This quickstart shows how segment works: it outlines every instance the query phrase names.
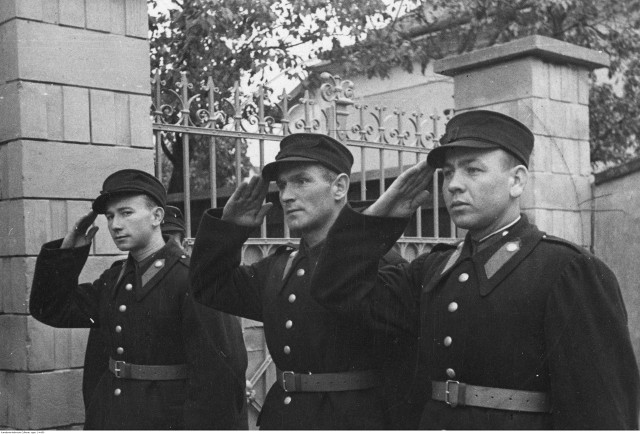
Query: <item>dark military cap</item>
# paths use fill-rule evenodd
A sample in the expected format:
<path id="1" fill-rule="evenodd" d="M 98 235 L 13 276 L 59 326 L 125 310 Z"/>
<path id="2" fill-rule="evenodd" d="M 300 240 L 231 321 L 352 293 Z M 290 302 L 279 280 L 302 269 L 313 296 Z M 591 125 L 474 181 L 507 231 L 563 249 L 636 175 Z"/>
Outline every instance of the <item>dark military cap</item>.
<path id="1" fill-rule="evenodd" d="M 481 149 L 501 148 L 513 155 L 527 167 L 534 143 L 534 137 L 531 131 L 524 125 L 515 119 L 500 113 L 484 110 L 477 110 L 462 113 L 455 116 L 447 123 L 446 131 L 440 140 L 440 146 L 431 151 L 428 155 L 427 162 L 433 167 L 442 167 L 447 149 L 454 147 L 463 147 Z"/>
<path id="2" fill-rule="evenodd" d="M 288 162 L 299 162 L 316 163 L 324 166 L 337 173 L 343 173 L 350 174 L 353 161 L 353 157 L 350 151 L 341 143 L 337 140 L 326 135 L 313 133 L 298 133 L 287 136 L 280 141 L 280 151 L 276 156 L 275 161 L 266 165 L 263 169 L 262 174 L 263 179 L 269 181 L 276 180 L 281 163 Z"/>
<path id="3" fill-rule="evenodd" d="M 163 233 L 168 232 L 180 232 L 184 234 L 186 230 L 185 228 L 183 215 L 179 208 L 173 206 L 167 205 L 165 208 L 165 214 L 164 219 L 161 225 L 161 229 Z"/>
<path id="4" fill-rule="evenodd" d="M 112 198 L 125 194 L 146 194 L 157 203 L 161 207 L 165 206 L 167 194 L 165 188 L 159 180 L 146 172 L 134 169 L 124 169 L 110 175 L 105 179 L 101 193 L 94 201 L 91 208 L 98 214 L 105 214 L 107 202 Z"/>

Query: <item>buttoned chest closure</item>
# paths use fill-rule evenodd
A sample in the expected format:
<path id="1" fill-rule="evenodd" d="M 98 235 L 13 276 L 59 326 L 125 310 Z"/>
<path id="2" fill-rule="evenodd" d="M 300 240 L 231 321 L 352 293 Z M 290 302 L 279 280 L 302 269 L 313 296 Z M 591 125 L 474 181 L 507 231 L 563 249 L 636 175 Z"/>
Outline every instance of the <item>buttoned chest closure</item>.
<path id="1" fill-rule="evenodd" d="M 176 269 L 171 273 L 167 273 L 151 287 L 143 288 L 141 277 L 132 270 L 128 270 L 121 277 L 114 291 L 111 291 L 106 308 L 101 309 L 101 324 L 106 324 L 106 331 L 109 336 L 109 353 L 114 359 L 127 361 L 133 363 L 150 363 L 147 359 L 154 359 L 165 354 L 171 358 L 180 357 L 175 354 L 183 354 L 182 331 L 182 298 L 179 291 L 186 292 L 187 278 L 186 272 L 177 275 L 180 270 Z"/>
<path id="2" fill-rule="evenodd" d="M 309 283 L 311 274 L 309 258 L 302 253 L 296 251 L 288 253 L 290 262 L 284 279 L 276 290 L 268 289 L 269 293 L 263 314 L 265 335 L 270 352 L 278 365 L 284 369 L 292 369 L 299 366 L 309 366 L 310 362 L 317 357 L 319 348 L 324 345 L 327 333 L 330 329 L 327 325 L 327 311 L 312 298 L 309 291 Z"/>
<path id="3" fill-rule="evenodd" d="M 422 313 L 422 329 L 425 334 L 425 341 L 431 343 L 433 371 L 440 378 L 459 380 L 464 368 L 464 357 L 466 344 L 469 334 L 467 327 L 469 310 L 475 302 L 474 298 L 478 298 L 477 280 L 472 261 L 464 260 L 450 270 L 433 291 L 423 294 L 422 306 L 426 306 Z"/>

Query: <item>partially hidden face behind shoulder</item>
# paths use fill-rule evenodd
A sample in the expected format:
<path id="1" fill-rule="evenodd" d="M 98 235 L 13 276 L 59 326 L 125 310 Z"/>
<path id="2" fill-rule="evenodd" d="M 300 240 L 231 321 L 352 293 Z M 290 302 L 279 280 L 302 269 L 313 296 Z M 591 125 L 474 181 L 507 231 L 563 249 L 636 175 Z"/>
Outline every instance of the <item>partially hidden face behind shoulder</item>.
<path id="1" fill-rule="evenodd" d="M 115 196 L 107 201 L 105 214 L 109 231 L 114 242 L 120 251 L 127 251 L 136 252 L 142 250 L 149 245 L 155 234 L 159 231 L 164 215 L 164 210 L 145 194 L 125 194 Z"/>

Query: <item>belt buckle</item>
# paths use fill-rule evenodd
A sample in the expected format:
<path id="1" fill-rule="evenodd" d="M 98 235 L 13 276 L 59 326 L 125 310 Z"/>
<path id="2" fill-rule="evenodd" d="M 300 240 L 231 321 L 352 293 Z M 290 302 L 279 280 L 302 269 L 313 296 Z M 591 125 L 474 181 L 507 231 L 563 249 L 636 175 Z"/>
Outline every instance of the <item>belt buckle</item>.
<path id="1" fill-rule="evenodd" d="M 125 361 L 114 361 L 114 374 L 116 378 L 123 378 L 122 375 L 124 368 Z"/>
<path id="2" fill-rule="evenodd" d="M 448 380 L 445 383 L 445 403 L 452 407 L 456 407 L 459 402 L 459 387 L 460 381 Z M 453 402 L 450 398 L 453 393 L 455 396 Z M 451 385 L 455 385 L 455 388 L 451 388 Z"/>
<path id="3" fill-rule="evenodd" d="M 295 389 L 295 380 L 294 382 L 295 376 L 294 378 L 295 373 L 292 371 L 282 371 L 282 386 L 285 392 L 290 392 L 287 387 L 287 383 L 286 376 L 289 375 L 291 376 L 292 385 Z"/>

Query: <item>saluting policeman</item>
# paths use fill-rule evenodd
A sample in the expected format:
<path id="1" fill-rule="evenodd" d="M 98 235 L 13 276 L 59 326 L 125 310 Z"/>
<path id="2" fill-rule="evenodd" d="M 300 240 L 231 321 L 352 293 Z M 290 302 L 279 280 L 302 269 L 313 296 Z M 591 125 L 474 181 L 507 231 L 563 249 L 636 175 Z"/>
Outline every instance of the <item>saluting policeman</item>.
<path id="1" fill-rule="evenodd" d="M 432 383 L 423 392 L 429 397 L 421 421 L 421 429 L 638 429 L 639 387 L 638 370 L 630 342 L 625 308 L 616 278 L 609 268 L 593 255 L 567 241 L 543 233 L 521 213 L 519 201 L 527 183 L 529 158 L 534 144 L 533 134 L 519 121 L 499 113 L 481 110 L 461 113 L 450 120 L 440 146 L 429 154 L 427 160 L 404 172 L 377 201 L 361 215 L 346 208 L 331 229 L 312 280 L 312 292 L 319 302 L 337 312 L 374 328 L 390 326 L 389 333 L 411 333 L 419 340 L 421 363 Z M 377 260 L 400 237 L 410 215 L 429 198 L 426 190 L 435 168 L 442 168 L 444 177 L 442 191 L 447 208 L 456 226 L 468 230 L 465 240 L 457 246 L 440 244 L 405 266 L 377 269 Z"/>
<path id="2" fill-rule="evenodd" d="M 96 366 L 103 365 L 96 386 L 85 385 L 86 411 L 85 429 L 247 429 L 246 406 L 244 396 L 244 378 L 247 362 L 240 326 L 236 318 L 210 309 L 203 321 L 201 308 L 194 303 L 188 291 L 188 275 L 189 259 L 177 243 L 164 241 L 161 231 L 167 192 L 155 177 L 135 169 L 126 169 L 112 174 L 105 180 L 101 194 L 93 203 L 91 212 L 80 219 L 64 239 L 45 243 L 38 257 L 30 301 L 30 313 L 40 321 L 53 327 L 90 327 L 101 334 L 96 341 L 106 345 L 107 364 L 95 359 L 83 381 L 95 382 Z M 78 277 L 87 258 L 97 227 L 92 226 L 97 214 L 105 214 L 110 233 L 118 249 L 130 252 L 126 260 L 116 262 L 93 283 L 78 284 Z M 209 387 L 215 378 L 216 388 Z"/>
<path id="3" fill-rule="evenodd" d="M 351 318 L 344 318 L 323 308 L 311 298 L 308 285 L 328 231 L 347 201 L 353 157 L 347 148 L 335 139 L 321 134 L 302 133 L 288 136 L 282 140 L 276 160 L 263 168 L 262 175 L 240 185 L 225 205 L 221 219 L 214 218 L 211 210 L 206 212 L 200 224 L 193 249 L 191 276 L 192 290 L 197 301 L 232 314 L 263 322 L 267 346 L 276 366 L 277 381 L 269 391 L 258 421 L 261 429 L 380 429 L 389 427 L 390 417 L 386 400 L 382 372 L 386 355 L 378 348 L 388 337 L 383 333 L 371 333 Z M 260 225 L 272 204 L 263 202 L 271 180 L 276 181 L 286 222 L 289 228 L 302 234 L 299 249 L 283 245 L 268 257 L 250 266 L 240 266 L 242 247 L 252 230 Z"/>

